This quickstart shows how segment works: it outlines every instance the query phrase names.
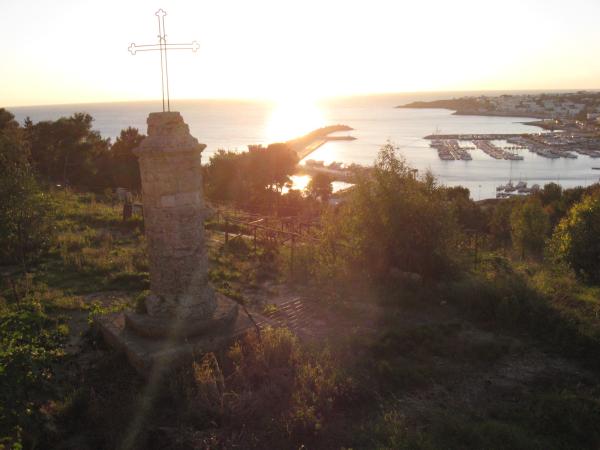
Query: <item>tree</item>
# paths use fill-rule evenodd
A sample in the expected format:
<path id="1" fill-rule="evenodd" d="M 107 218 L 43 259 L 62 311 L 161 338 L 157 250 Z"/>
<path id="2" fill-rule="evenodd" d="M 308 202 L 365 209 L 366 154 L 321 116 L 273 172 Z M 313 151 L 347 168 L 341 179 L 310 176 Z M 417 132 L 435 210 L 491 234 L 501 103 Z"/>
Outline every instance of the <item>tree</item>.
<path id="1" fill-rule="evenodd" d="M 102 189 L 110 185 L 110 180 L 101 168 L 106 167 L 109 145 L 109 139 L 102 139 L 97 131 L 92 130 L 93 119 L 89 114 L 77 113 L 70 117 L 63 117 L 55 121 L 45 121 L 34 124 L 28 121 L 25 128 L 25 134 L 30 145 L 32 162 L 40 174 L 52 182 L 67 185 L 75 185 L 93 188 Z"/>
<path id="2" fill-rule="evenodd" d="M 559 202 L 561 198 L 562 194 L 562 187 L 556 183 L 549 183 L 544 185 L 543 189 L 539 191 L 537 195 L 540 199 L 543 205 L 546 206 L 550 204 Z"/>
<path id="3" fill-rule="evenodd" d="M 493 241 L 496 246 L 504 246 L 510 244 L 511 238 L 511 216 L 514 200 L 503 200 L 497 204 L 491 214 L 489 222 L 489 230 L 492 237 Z"/>
<path id="4" fill-rule="evenodd" d="M 574 205 L 560 222 L 553 235 L 551 243 L 552 254 L 557 260 L 565 263 L 573 269 L 579 277 L 594 282 L 600 282 L 600 239 L 597 238 L 600 234 L 600 194 L 585 195 L 582 200 Z"/>
<path id="5" fill-rule="evenodd" d="M 14 121 L 14 115 L 5 109 L 0 107 L 0 133 L 9 130 L 14 130 L 19 128 L 18 122 Z"/>
<path id="6" fill-rule="evenodd" d="M 511 214 L 511 235 L 513 244 L 524 258 L 526 251 L 538 255 L 542 253 L 549 228 L 549 217 L 538 198 L 527 198 L 529 199 L 514 204 Z"/>
<path id="7" fill-rule="evenodd" d="M 50 201 L 47 195 L 40 191 L 29 163 L 27 148 L 15 133 L 0 132 L 0 260 L 4 263 L 19 263 L 26 271 L 28 263 L 32 257 L 41 251 L 50 239 L 51 229 L 48 218 L 50 211 Z"/>
<path id="8" fill-rule="evenodd" d="M 297 153 L 292 150 L 290 146 L 284 143 L 271 144 L 267 147 L 259 146 L 251 146 L 247 154 L 248 162 L 248 171 L 249 181 L 257 192 L 263 190 L 267 190 L 280 192 L 284 186 L 291 183 L 290 176 L 294 173 L 298 160 Z"/>
<path id="9" fill-rule="evenodd" d="M 310 195 L 315 198 L 319 198 L 322 202 L 328 202 L 329 198 L 330 198 L 333 191 L 331 178 L 326 174 L 318 172 L 311 179 L 306 189 L 309 194 Z"/>
<path id="10" fill-rule="evenodd" d="M 278 205 L 284 185 L 291 184 L 290 176 L 294 173 L 297 162 L 297 154 L 286 144 L 272 144 L 267 147 L 251 145 L 248 152 L 238 153 L 220 150 L 210 158 L 209 163 L 205 169 L 205 185 L 208 198 L 214 201 L 233 203 L 245 209 L 270 210 Z"/>
<path id="11" fill-rule="evenodd" d="M 127 129 L 122 130 L 111 148 L 110 163 L 108 170 L 111 174 L 113 187 L 123 187 L 133 191 L 141 191 L 141 181 L 137 157 L 133 154 L 133 150 L 139 146 L 145 137 L 143 134 L 140 134 L 137 128 L 128 127 Z"/>
<path id="12" fill-rule="evenodd" d="M 414 272 L 428 278 L 438 278 L 448 271 L 451 261 L 451 251 L 457 226 L 443 192 L 430 173 L 420 178 L 415 177 L 411 169 L 402 158 L 396 156 L 394 147 L 388 143 L 380 151 L 374 167 L 369 175 L 360 176 L 355 185 L 349 192 L 346 200 L 337 212 L 328 214 L 324 226 L 326 243 L 323 247 L 325 265 L 340 266 L 349 277 L 367 276 L 374 282 L 388 280 L 391 274 L 399 271 Z"/>
<path id="13" fill-rule="evenodd" d="M 461 227 L 466 230 L 482 232 L 486 232 L 486 218 L 482 210 L 470 197 L 470 193 L 469 189 L 461 186 L 443 188 L 447 199 L 450 203 L 454 210 L 456 219 Z"/>
<path id="14" fill-rule="evenodd" d="M 249 198 L 249 188 L 243 166 L 243 154 L 220 149 L 209 159 L 209 164 L 205 166 L 204 173 L 204 182 L 206 195 L 212 201 L 219 203 L 245 203 Z"/>

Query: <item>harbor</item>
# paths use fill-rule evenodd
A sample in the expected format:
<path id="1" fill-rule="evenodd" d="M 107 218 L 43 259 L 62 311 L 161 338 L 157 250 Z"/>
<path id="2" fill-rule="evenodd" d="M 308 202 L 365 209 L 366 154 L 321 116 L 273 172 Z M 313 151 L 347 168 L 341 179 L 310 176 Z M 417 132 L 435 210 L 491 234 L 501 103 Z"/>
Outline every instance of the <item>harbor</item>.
<path id="1" fill-rule="evenodd" d="M 397 147 L 398 154 L 406 158 L 406 162 L 421 173 L 432 172 L 443 185 L 469 187 L 473 199 L 496 198 L 496 186 L 509 182 L 512 167 L 513 180 L 525 179 L 531 184 L 559 183 L 563 187 L 585 186 L 598 181 L 600 171 L 592 170 L 592 166 L 600 167 L 600 160 L 594 159 L 600 146 L 592 137 L 571 138 L 571 132 L 555 133 L 554 141 L 580 149 L 572 152 L 579 158 L 548 158 L 523 148 L 507 139 L 537 135 L 541 129 L 523 124 L 534 119 L 530 117 L 506 117 L 454 115 L 448 110 L 393 109 L 388 105 L 403 102 L 395 99 L 408 97 L 369 97 L 369 107 L 352 98 L 338 105 L 324 102 L 320 107 L 326 120 L 306 129 L 315 130 L 324 124 L 344 124 L 349 127 L 341 126 L 322 131 L 331 131 L 325 144 L 321 132 L 298 139 L 292 138 L 303 134 L 291 134 L 281 138 L 285 142 L 291 139 L 299 158 L 319 160 L 328 165 L 334 161 L 349 165 L 371 166 L 375 161 L 379 150 L 388 140 Z M 202 164 L 208 164 L 211 158 L 218 150 L 245 151 L 249 143 L 266 145 L 277 141 L 269 138 L 268 132 L 274 111 L 271 106 L 258 102 L 238 103 L 195 100 L 181 104 L 181 112 L 189 118 L 191 132 L 202 136 L 207 146 L 202 155 Z M 94 128 L 114 140 L 127 125 L 121 122 L 122 117 L 131 117 L 131 125 L 142 130 L 146 128 L 145 103 L 112 103 L 97 105 L 86 105 L 85 110 L 95 117 Z M 473 159 L 450 161 L 440 159 L 438 152 L 430 147 L 431 140 L 423 139 L 425 135 L 432 135 L 435 128 L 442 131 L 435 134 L 435 139 L 455 139 Z M 24 107 L 15 109 L 18 120 L 22 122 L 29 116 L 35 121 L 57 119 L 77 111 L 79 106 L 62 106 L 50 107 Z M 524 157 L 524 162 L 492 158 L 474 146 L 473 140 L 489 140 L 495 145 Z M 238 130 L 234 135 L 226 133 L 231 129 Z M 357 138 L 351 141 L 345 134 Z"/>
<path id="2" fill-rule="evenodd" d="M 441 160 L 471 160 L 472 156 L 467 153 L 472 147 L 460 145 L 460 142 L 472 142 L 476 148 L 481 150 L 493 159 L 520 161 L 524 159 L 522 155 L 517 154 L 517 150 L 525 150 L 547 159 L 557 159 L 561 158 L 576 159 L 580 154 L 594 158 L 600 158 L 600 138 L 593 135 L 558 133 L 540 133 L 536 134 L 440 134 L 426 136 L 425 139 L 432 140 L 430 147 L 437 149 Z M 505 146 L 498 146 L 497 141 L 506 142 Z"/>

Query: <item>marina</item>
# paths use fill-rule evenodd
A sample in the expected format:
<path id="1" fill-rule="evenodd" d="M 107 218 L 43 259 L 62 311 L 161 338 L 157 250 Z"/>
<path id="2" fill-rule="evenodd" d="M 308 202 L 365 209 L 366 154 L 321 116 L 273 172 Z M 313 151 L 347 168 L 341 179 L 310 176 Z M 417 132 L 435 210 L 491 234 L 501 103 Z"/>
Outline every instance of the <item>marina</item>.
<path id="1" fill-rule="evenodd" d="M 539 133 L 537 134 L 480 134 L 432 135 L 424 137 L 432 141 L 431 147 L 438 148 L 439 159 L 446 160 L 463 159 L 468 160 L 473 158 L 467 157 L 456 157 L 455 152 L 451 149 L 455 147 L 461 148 L 457 142 L 464 141 L 472 141 L 476 147 L 494 159 L 501 160 L 524 160 L 523 156 L 517 154 L 516 151 L 526 149 L 530 152 L 547 159 L 557 159 L 561 158 L 572 159 L 577 159 L 579 154 L 595 158 L 600 158 L 600 141 L 597 137 L 579 134 L 551 133 Z M 508 146 L 500 147 L 492 141 L 505 141 Z"/>

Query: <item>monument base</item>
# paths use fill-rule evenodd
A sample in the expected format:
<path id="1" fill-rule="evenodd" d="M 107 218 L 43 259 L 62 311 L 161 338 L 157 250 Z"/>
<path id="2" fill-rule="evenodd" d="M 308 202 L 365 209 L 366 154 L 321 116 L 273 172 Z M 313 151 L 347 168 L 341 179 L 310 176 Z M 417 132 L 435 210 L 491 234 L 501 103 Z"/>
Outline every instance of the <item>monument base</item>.
<path id="1" fill-rule="evenodd" d="M 160 316 L 154 316 L 132 312 L 125 312 L 125 321 L 127 328 L 131 329 L 140 335 L 152 338 L 187 338 L 208 333 L 212 330 L 227 327 L 228 324 L 234 321 L 238 313 L 238 305 L 230 299 L 219 293 L 215 293 L 216 301 L 216 307 L 214 312 L 210 318 L 206 319 L 189 318 L 187 319 L 166 319 Z"/>
<path id="2" fill-rule="evenodd" d="M 160 373 L 166 369 L 186 362 L 197 356 L 207 353 L 225 349 L 232 343 L 254 328 L 254 324 L 246 314 L 237 314 L 237 304 L 229 298 L 219 295 L 218 300 L 220 312 L 215 325 L 204 324 L 203 332 L 197 333 L 184 339 L 180 335 L 167 337 L 151 337 L 147 334 L 138 333 L 140 327 L 148 317 L 139 317 L 145 315 L 129 313 L 115 313 L 102 316 L 95 320 L 105 341 L 114 348 L 125 353 L 130 363 L 142 376 L 147 377 Z M 235 316 L 230 315 L 232 308 L 236 311 Z"/>

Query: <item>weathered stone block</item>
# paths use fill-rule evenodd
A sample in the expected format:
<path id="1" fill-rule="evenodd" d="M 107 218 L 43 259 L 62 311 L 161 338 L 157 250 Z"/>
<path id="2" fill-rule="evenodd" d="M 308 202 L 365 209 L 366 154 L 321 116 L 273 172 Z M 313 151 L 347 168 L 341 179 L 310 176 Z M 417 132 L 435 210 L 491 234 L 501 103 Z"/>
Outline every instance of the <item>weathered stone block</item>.
<path id="1" fill-rule="evenodd" d="M 180 114 L 176 112 L 151 113 L 148 119 L 148 136 L 135 151 L 140 165 L 144 206 L 145 226 L 150 264 L 150 287 L 152 295 L 148 297 L 146 304 L 149 315 L 163 318 L 168 323 L 171 317 L 176 317 L 180 320 L 187 317 L 202 321 L 211 319 L 217 307 L 214 293 L 208 283 L 208 262 L 205 249 L 203 224 L 205 211 L 202 189 L 201 153 L 205 146 L 192 137 Z M 158 326 L 158 321 L 148 322 L 149 326 Z"/>
<path id="2" fill-rule="evenodd" d="M 234 301 L 214 292 L 208 281 L 208 262 L 204 238 L 204 205 L 202 191 L 201 152 L 206 147 L 190 135 L 188 127 L 177 112 L 151 113 L 148 119 L 148 135 L 135 151 L 139 161 L 144 205 L 143 209 L 150 267 L 150 293 L 145 302 L 147 312 L 143 314 L 131 312 L 102 317 L 97 322 L 106 340 L 126 353 L 132 365 L 143 375 L 149 375 L 192 356 L 221 348 L 250 328 L 251 320 L 238 314 L 238 306 Z"/>

